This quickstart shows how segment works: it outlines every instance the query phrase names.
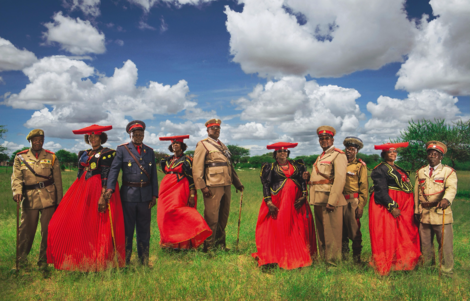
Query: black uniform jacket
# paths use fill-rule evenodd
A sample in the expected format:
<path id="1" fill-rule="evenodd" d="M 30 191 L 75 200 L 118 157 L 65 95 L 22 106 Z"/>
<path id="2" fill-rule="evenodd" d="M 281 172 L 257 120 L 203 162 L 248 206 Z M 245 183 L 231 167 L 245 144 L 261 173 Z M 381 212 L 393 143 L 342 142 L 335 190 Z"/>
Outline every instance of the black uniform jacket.
<path id="1" fill-rule="evenodd" d="M 263 195 L 266 202 L 272 196 L 270 195 L 275 195 L 282 189 L 286 182 L 287 178 L 284 173 L 279 166 L 277 162 L 273 163 L 264 163 L 261 170 L 260 176 L 263 187 Z M 302 179 L 302 174 L 306 171 L 306 167 L 303 160 L 299 159 L 300 160 L 288 160 L 290 164 L 294 167 L 294 173 L 289 177 L 299 188 L 302 192 L 306 193 L 307 189 L 306 185 L 306 181 Z"/>
<path id="2" fill-rule="evenodd" d="M 175 155 L 164 158 L 161 159 L 160 163 L 162 170 L 166 173 L 165 167 L 169 168 L 167 169 L 172 169 L 177 167 L 182 164 L 182 169 L 183 173 L 177 174 L 177 180 L 178 182 L 182 180 L 185 176 L 188 179 L 189 183 L 189 188 L 191 189 L 195 189 L 193 176 L 192 173 L 192 164 L 193 158 L 189 156 L 183 155 L 172 163 L 172 159 L 173 160 L 175 156 L 173 156 Z"/>
<path id="3" fill-rule="evenodd" d="M 404 169 L 400 167 L 395 164 L 396 168 L 401 170 L 403 173 L 407 175 L 407 181 L 403 181 L 402 176 L 398 171 L 394 170 L 392 166 L 384 162 L 382 162 L 374 168 L 371 174 L 371 177 L 373 181 L 373 190 L 375 194 L 375 200 L 376 204 L 379 204 L 384 206 L 390 210 L 398 207 L 394 201 L 389 195 L 389 189 L 404 191 L 404 192 L 411 193 L 413 192 L 413 187 L 409 179 L 409 175 Z"/>
<path id="4" fill-rule="evenodd" d="M 115 156 L 115 150 L 101 147 L 96 150 L 91 149 L 82 151 L 78 153 L 79 162 L 78 160 L 78 169 L 77 178 L 80 178 L 85 171 L 86 174 L 85 176 L 87 180 L 92 176 L 97 174 L 101 175 L 102 186 L 106 188 L 107 180 L 111 164 Z M 87 166 L 82 165 L 83 162 Z"/>

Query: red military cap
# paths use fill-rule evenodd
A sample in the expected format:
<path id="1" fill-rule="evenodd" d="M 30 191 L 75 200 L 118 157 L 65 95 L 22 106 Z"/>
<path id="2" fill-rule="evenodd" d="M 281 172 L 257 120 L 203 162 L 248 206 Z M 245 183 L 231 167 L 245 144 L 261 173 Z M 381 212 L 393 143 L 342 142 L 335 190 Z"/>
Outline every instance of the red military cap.
<path id="1" fill-rule="evenodd" d="M 73 133 L 76 134 L 86 134 L 90 135 L 92 134 L 99 135 L 103 132 L 108 131 L 112 129 L 112 125 L 106 126 L 102 126 L 94 124 L 93 125 L 77 130 L 73 130 Z"/>
<path id="2" fill-rule="evenodd" d="M 447 148 L 445 144 L 441 142 L 434 140 L 426 143 L 426 150 L 435 150 L 443 154 L 446 154 L 447 150 Z"/>
<path id="3" fill-rule="evenodd" d="M 374 148 L 377 150 L 387 151 L 391 149 L 404 148 L 408 147 L 409 146 L 409 142 L 403 142 L 399 143 L 387 143 L 380 145 L 374 145 Z"/>
<path id="4" fill-rule="evenodd" d="M 171 141 L 172 143 L 176 141 L 179 142 L 183 142 L 184 139 L 187 139 L 191 136 L 189 135 L 181 135 L 177 136 L 173 136 L 159 137 L 159 140 L 162 141 Z"/>
<path id="5" fill-rule="evenodd" d="M 278 150 L 292 148 L 294 148 L 299 144 L 297 143 L 282 142 L 278 142 L 267 146 L 267 149 L 273 149 L 277 151 Z"/>
<path id="6" fill-rule="evenodd" d="M 137 130 L 142 130 L 144 131 L 146 127 L 146 124 L 142 121 L 138 120 L 134 120 L 134 121 L 129 122 L 127 126 L 126 127 L 126 131 L 129 135 L 132 131 Z"/>

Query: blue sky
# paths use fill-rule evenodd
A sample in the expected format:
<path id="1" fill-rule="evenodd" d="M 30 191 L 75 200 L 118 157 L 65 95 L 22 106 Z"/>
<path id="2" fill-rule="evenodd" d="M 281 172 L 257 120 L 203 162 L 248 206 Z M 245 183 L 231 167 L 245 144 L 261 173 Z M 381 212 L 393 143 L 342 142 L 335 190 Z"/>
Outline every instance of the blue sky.
<path id="1" fill-rule="evenodd" d="M 469 5 L 450 1 L 378 1 L 360 1 L 352 8 L 345 2 L 291 0 L 281 1 L 112 0 L 5 1 L 0 5 L 0 122 L 8 126 L 8 136 L 1 143 L 11 151 L 28 144 L 24 137 L 32 128 L 41 127 L 47 132 L 46 146 L 55 151 L 62 148 L 74 151 L 86 148 L 81 137 L 75 137 L 70 131 L 93 123 L 113 125 L 109 146 L 114 147 L 128 139 L 124 129 L 126 123 L 134 119 L 143 119 L 149 127 L 144 142 L 158 150 L 166 150 L 166 144 L 158 141 L 158 137 L 164 135 L 190 134 L 189 147 L 205 136 L 204 122 L 213 115 L 223 119 L 222 141 L 250 148 L 252 154 L 264 153 L 266 144 L 281 141 L 300 142 L 295 154 L 308 154 L 320 152 L 314 130 L 324 123 L 338 129 L 336 144 L 341 146 L 344 136 L 358 135 L 366 142 L 365 152 L 372 152 L 373 145 L 397 136 L 409 119 L 444 118 L 450 121 L 470 118 L 470 81 L 469 50 L 468 17 Z M 424 13 L 430 17 L 421 19 Z"/>

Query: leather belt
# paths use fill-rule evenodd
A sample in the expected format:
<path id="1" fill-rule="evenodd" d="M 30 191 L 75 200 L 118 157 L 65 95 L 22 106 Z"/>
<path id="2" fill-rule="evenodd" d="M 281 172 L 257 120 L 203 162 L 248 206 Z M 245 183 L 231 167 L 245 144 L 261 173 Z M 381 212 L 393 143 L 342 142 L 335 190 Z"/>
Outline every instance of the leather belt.
<path id="1" fill-rule="evenodd" d="M 27 190 L 39 189 L 44 188 L 53 184 L 54 184 L 54 179 L 52 178 L 43 182 L 40 182 L 36 184 L 28 185 L 24 185 L 24 189 Z"/>
<path id="2" fill-rule="evenodd" d="M 173 174 L 185 176 L 184 175 L 183 173 L 173 172 L 175 171 L 171 171 L 166 173 L 167 174 Z"/>
<path id="3" fill-rule="evenodd" d="M 123 185 L 131 187 L 145 187 L 150 185 L 150 182 L 131 182 L 123 181 Z"/>
<path id="4" fill-rule="evenodd" d="M 354 198 L 358 198 L 359 194 L 358 193 L 355 193 L 351 194 L 345 194 L 344 196 L 346 200 Z"/>
<path id="5" fill-rule="evenodd" d="M 213 167 L 224 166 L 228 166 L 227 162 L 215 162 L 211 163 L 205 164 L 205 167 Z"/>
<path id="6" fill-rule="evenodd" d="M 308 184 L 311 185 L 316 185 L 327 184 L 331 184 L 329 183 L 333 184 L 333 181 L 332 181 L 328 179 L 324 179 L 326 180 L 314 181 L 309 181 Z"/>
<path id="7" fill-rule="evenodd" d="M 436 207 L 439 202 L 437 201 L 435 202 L 422 202 L 421 205 L 423 208 L 429 208 Z"/>

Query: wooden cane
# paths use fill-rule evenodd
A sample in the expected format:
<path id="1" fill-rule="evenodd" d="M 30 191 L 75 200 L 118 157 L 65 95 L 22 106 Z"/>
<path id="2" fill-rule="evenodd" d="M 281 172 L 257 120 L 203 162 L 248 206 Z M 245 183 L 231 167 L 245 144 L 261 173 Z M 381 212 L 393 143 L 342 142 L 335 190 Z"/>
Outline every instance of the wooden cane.
<path id="1" fill-rule="evenodd" d="M 110 223 L 112 237 L 113 241 L 114 251 L 114 259 L 116 267 L 119 267 L 117 257 L 117 250 L 115 238 L 114 234 L 113 223 L 112 214 L 110 204 L 108 201 L 108 207 Z"/>
<path id="2" fill-rule="evenodd" d="M 20 203 L 21 202 L 17 201 L 16 211 L 17 215 L 16 224 L 16 272 L 19 272 L 19 213 Z"/>
<path id="3" fill-rule="evenodd" d="M 241 221 L 242 204 L 243 196 L 243 191 L 241 191 L 241 195 L 239 209 L 238 227 L 238 228 L 236 244 L 236 251 L 240 250 L 239 249 L 239 237 Z"/>
<path id="4" fill-rule="evenodd" d="M 444 248 L 444 238 L 445 216 L 445 209 L 443 209 L 442 227 L 441 240 L 441 245 L 440 252 L 439 257 L 440 255 L 439 262 L 440 262 L 439 267 L 439 279 L 441 276 L 442 264 L 442 260 Z"/>

